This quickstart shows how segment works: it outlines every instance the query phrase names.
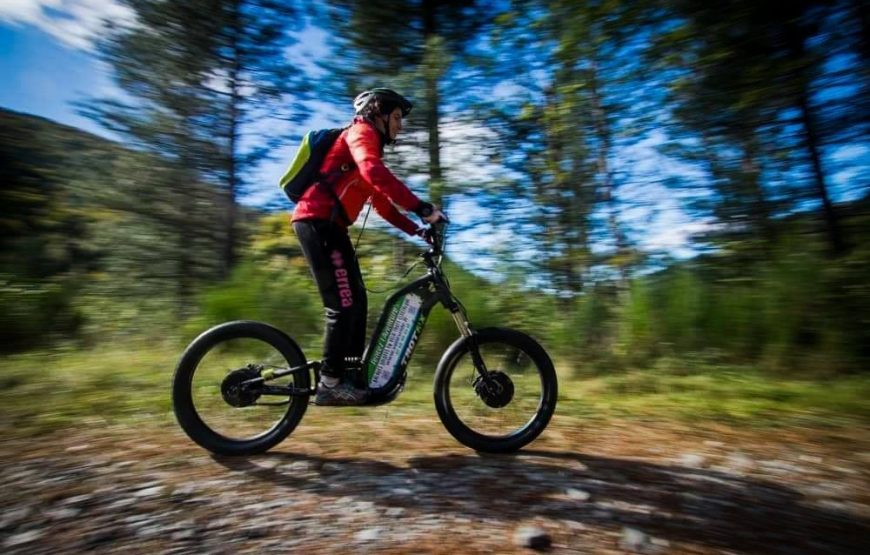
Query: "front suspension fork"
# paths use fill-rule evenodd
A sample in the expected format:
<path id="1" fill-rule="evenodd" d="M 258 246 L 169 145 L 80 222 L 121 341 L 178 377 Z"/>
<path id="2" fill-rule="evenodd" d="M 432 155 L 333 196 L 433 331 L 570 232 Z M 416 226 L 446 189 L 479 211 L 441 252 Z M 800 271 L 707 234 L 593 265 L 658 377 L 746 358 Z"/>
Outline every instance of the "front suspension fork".
<path id="1" fill-rule="evenodd" d="M 478 379 L 475 383 L 480 379 L 489 388 L 500 392 L 502 388 L 490 375 L 479 349 L 479 345 L 477 341 L 477 336 L 471 328 L 463 311 L 458 308 L 451 313 L 460 332 L 466 341 L 471 358 L 478 375 Z"/>

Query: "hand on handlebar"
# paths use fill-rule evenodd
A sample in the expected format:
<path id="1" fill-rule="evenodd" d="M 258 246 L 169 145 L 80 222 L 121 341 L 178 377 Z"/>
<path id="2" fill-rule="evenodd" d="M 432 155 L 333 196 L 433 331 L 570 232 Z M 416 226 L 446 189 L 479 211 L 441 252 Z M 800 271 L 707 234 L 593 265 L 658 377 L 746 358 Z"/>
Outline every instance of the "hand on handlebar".
<path id="1" fill-rule="evenodd" d="M 431 214 L 423 219 L 426 223 L 431 224 L 437 223 L 441 221 L 449 222 L 447 216 L 437 207 L 433 207 Z"/>
<path id="2" fill-rule="evenodd" d="M 430 231 L 430 228 L 426 227 L 418 227 L 414 233 L 415 236 L 422 238 L 425 242 L 431 246 L 433 245 L 433 240 L 432 235 Z"/>

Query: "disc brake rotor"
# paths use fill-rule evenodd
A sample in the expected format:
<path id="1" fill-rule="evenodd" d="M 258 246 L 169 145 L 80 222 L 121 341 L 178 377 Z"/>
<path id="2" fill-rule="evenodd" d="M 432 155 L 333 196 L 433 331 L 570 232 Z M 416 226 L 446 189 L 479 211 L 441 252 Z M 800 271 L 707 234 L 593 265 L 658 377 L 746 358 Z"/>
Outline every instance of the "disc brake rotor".
<path id="1" fill-rule="evenodd" d="M 246 367 L 232 371 L 222 380 L 221 389 L 222 396 L 225 402 L 234 407 L 244 407 L 252 405 L 261 396 L 261 390 L 258 384 L 246 385 L 242 385 L 246 381 L 260 377 L 260 373 L 261 369 L 253 365 L 249 365 Z"/>
<path id="2" fill-rule="evenodd" d="M 514 394 L 514 386 L 512 381 L 508 375 L 501 371 L 496 370 L 487 372 L 489 380 L 484 380 L 482 376 L 478 375 L 473 382 L 473 387 L 475 392 L 482 401 L 488 406 L 492 408 L 502 408 L 511 402 Z"/>

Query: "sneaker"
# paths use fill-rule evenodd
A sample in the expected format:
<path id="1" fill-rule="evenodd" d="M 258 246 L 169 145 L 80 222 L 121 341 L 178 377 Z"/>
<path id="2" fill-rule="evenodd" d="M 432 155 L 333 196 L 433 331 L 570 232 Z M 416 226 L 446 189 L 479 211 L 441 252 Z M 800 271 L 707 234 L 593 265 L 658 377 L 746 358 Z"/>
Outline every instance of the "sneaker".
<path id="1" fill-rule="evenodd" d="M 347 406 L 360 405 L 364 404 L 368 397 L 369 393 L 369 389 L 357 389 L 350 381 L 343 381 L 333 387 L 327 387 L 322 382 L 318 384 L 315 399 L 315 404 L 319 406 Z"/>

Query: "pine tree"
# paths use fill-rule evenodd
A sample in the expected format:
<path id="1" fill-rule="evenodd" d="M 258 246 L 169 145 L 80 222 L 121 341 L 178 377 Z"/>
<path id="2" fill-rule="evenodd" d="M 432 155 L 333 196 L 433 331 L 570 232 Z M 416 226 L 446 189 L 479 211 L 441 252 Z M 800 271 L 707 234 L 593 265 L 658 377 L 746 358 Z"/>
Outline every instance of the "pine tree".
<path id="1" fill-rule="evenodd" d="M 558 290 L 570 298 L 584 290 L 591 268 L 602 263 L 615 270 L 624 284 L 634 256 L 623 223 L 619 221 L 618 188 L 624 169 L 616 166 L 618 143 L 637 138 L 626 132 L 626 120 L 633 118 L 630 101 L 641 79 L 626 75 L 623 55 L 631 36 L 641 28 L 643 20 L 628 3 L 619 2 L 585 5 L 569 2 L 526 2 L 519 2 L 498 18 L 492 41 L 500 47 L 491 78 L 513 94 L 489 103 L 490 122 L 501 131 L 503 159 L 529 186 L 518 183 L 516 195 L 532 206 L 531 236 L 541 254 L 537 267 Z M 600 254 L 593 254 L 593 242 L 597 244 Z"/>
<path id="2" fill-rule="evenodd" d="M 768 244 L 775 239 L 773 219 L 805 207 L 808 198 L 817 203 L 831 252 L 842 253 L 847 242 L 829 191 L 829 169 L 825 169 L 821 149 L 827 144 L 852 141 L 867 129 L 866 100 L 830 100 L 821 105 L 817 99 L 821 91 L 843 85 L 843 77 L 867 91 L 867 81 L 854 62 L 835 75 L 825 67 L 834 57 L 860 51 L 858 25 L 851 24 L 849 2 L 807 0 L 780 5 L 743 1 L 697 3 L 680 1 L 670 2 L 670 29 L 659 36 L 654 56 L 665 68 L 676 69 L 680 77 L 673 83 L 670 103 L 677 120 L 703 141 L 708 159 L 715 158 L 720 172 L 713 185 L 722 198 L 717 208 L 721 220 L 733 231 L 742 231 L 746 237 L 761 237 Z M 771 177 L 776 174 L 783 176 L 776 185 Z"/>
<path id="3" fill-rule="evenodd" d="M 126 95 L 120 99 L 101 99 L 91 102 L 84 111 L 98 122 L 123 136 L 131 145 L 159 155 L 179 168 L 172 193 L 181 212 L 192 217 L 199 208 L 193 196 L 184 193 L 196 182 L 207 182 L 223 190 L 223 219 L 214 223 L 221 231 L 221 275 L 226 276 L 234 265 L 238 243 L 238 199 L 245 189 L 247 173 L 285 136 L 279 131 L 265 135 L 259 123 L 274 118 L 295 119 L 300 115 L 300 72 L 286 59 L 286 48 L 294 41 L 290 34 L 298 19 L 287 3 L 269 0 L 126 0 L 137 17 L 133 24 L 110 23 L 106 37 L 98 46 L 102 59 L 111 66 L 116 82 Z M 187 284 L 193 262 L 183 242 L 206 231 L 185 221 L 178 228 L 179 245 L 178 272 L 180 281 L 179 296 L 185 304 L 189 300 L 191 284 Z M 245 138 L 256 134 L 256 141 Z"/>

